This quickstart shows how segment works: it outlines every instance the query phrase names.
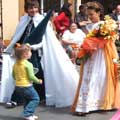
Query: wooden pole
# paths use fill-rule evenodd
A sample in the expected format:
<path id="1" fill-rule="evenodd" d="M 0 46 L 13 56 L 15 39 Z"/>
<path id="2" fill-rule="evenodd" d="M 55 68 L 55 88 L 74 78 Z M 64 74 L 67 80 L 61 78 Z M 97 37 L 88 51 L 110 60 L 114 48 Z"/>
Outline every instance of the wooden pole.
<path id="1" fill-rule="evenodd" d="M 25 12 L 24 9 L 25 0 L 19 0 L 19 18 L 24 15 Z"/>

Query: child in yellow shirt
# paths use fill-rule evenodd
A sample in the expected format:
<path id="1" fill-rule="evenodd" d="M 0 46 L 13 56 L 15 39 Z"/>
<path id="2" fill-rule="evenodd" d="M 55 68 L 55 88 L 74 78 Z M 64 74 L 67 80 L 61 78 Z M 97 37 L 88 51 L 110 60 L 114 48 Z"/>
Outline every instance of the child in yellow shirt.
<path id="1" fill-rule="evenodd" d="M 26 44 L 21 44 L 23 45 L 17 44 L 16 44 L 15 48 L 15 52 L 16 62 L 13 67 L 13 76 L 15 80 L 15 85 L 16 85 L 15 89 L 16 93 L 20 95 L 20 96 L 24 98 L 25 102 L 24 109 L 22 114 L 24 118 L 24 119 L 29 120 L 33 120 L 38 119 L 38 117 L 34 115 L 35 110 L 39 103 L 40 99 L 38 94 L 34 88 L 32 84 L 34 82 L 40 84 L 42 84 L 42 80 L 37 78 L 34 74 L 32 62 L 31 64 L 27 59 L 30 59 L 31 55 L 32 55 L 30 46 Z"/>

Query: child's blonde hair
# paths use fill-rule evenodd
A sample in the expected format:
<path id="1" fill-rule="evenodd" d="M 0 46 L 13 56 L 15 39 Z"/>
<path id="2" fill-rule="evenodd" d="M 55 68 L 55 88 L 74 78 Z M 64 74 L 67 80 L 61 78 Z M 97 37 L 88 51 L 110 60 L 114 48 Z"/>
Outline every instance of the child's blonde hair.
<path id="1" fill-rule="evenodd" d="M 31 48 L 29 44 L 22 44 L 16 43 L 15 46 L 15 57 L 20 60 L 21 59 L 23 58 L 24 53 L 31 51 Z"/>

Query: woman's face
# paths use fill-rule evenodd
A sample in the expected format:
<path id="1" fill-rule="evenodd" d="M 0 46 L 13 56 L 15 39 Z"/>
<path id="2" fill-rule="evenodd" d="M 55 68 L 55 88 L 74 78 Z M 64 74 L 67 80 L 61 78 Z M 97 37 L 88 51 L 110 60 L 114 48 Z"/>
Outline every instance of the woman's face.
<path id="1" fill-rule="evenodd" d="M 72 23 L 70 26 L 70 31 L 73 33 L 76 31 L 77 27 L 76 23 Z"/>
<path id="2" fill-rule="evenodd" d="M 117 14 L 120 15 L 120 5 L 118 5 L 116 9 Z"/>
<path id="3" fill-rule="evenodd" d="M 29 16 L 34 17 L 36 13 L 40 12 L 39 11 L 38 7 L 34 6 L 30 7 L 27 7 L 29 8 L 25 11 L 27 12 Z"/>
<path id="4" fill-rule="evenodd" d="M 94 23 L 95 23 L 99 21 L 100 19 L 100 12 L 95 12 L 97 11 L 89 9 L 87 10 L 88 18 Z"/>
<path id="5" fill-rule="evenodd" d="M 72 14 L 73 8 L 73 6 L 71 4 L 69 7 L 69 10 Z"/>

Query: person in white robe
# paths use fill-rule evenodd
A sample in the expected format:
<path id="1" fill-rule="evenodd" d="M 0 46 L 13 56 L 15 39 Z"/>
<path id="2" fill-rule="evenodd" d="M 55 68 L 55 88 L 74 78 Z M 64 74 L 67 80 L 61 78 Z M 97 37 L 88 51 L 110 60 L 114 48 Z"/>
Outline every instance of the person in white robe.
<path id="1" fill-rule="evenodd" d="M 77 71 L 69 58 L 65 52 L 63 48 L 60 43 L 56 37 L 54 32 L 48 23 L 46 30 L 45 34 L 44 34 L 42 42 L 31 46 L 32 49 L 38 51 L 41 47 L 43 50 L 43 57 L 42 61 L 44 70 L 45 83 L 46 105 L 54 105 L 57 107 L 64 107 L 69 106 L 72 104 L 77 86 L 79 78 L 79 75 Z M 22 35 L 28 22 L 29 22 L 29 17 L 30 16 L 26 15 L 25 16 L 21 18 L 20 22 L 17 28 L 13 38 L 10 44 L 4 52 L 3 59 L 3 67 L 2 78 L 1 91 L 0 102 L 5 102 L 9 101 L 14 90 L 14 80 L 12 77 L 12 66 L 15 60 L 14 59 L 11 55 L 14 46 L 16 42 L 18 42 Z M 37 16 L 33 17 L 35 27 L 36 26 L 41 22 L 40 16 L 38 13 Z M 9 53 L 11 54 L 6 54 Z"/>
<path id="2" fill-rule="evenodd" d="M 13 93 L 14 87 L 14 81 L 11 75 L 12 69 L 12 65 L 13 65 L 15 60 L 13 56 L 13 54 L 14 50 L 13 50 L 15 43 L 22 41 L 24 41 L 20 39 L 22 38 L 23 40 L 23 36 L 26 29 L 28 25 L 32 18 L 35 29 L 42 20 L 43 20 L 44 16 L 40 14 L 39 13 L 39 3 L 35 1 L 35 2 L 25 4 L 25 8 L 26 14 L 20 18 L 19 24 L 17 25 L 16 30 L 14 34 L 10 44 L 5 50 L 3 54 L 3 64 L 2 73 L 1 88 L 0 93 L 1 91 L 0 100 L 2 102 L 10 102 L 11 100 L 11 94 Z"/>

